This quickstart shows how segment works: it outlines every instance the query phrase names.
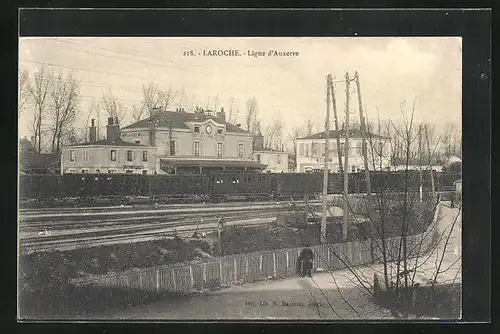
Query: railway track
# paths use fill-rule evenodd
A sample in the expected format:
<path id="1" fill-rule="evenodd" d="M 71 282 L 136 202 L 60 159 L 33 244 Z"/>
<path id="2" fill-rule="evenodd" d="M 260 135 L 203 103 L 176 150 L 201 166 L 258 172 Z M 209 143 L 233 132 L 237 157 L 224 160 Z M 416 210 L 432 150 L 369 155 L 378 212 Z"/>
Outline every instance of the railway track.
<path id="1" fill-rule="evenodd" d="M 177 235 L 189 235 L 196 231 L 200 232 L 210 232 L 217 228 L 217 216 L 211 216 L 195 222 L 193 218 L 185 218 L 181 220 L 177 220 L 138 224 L 133 223 L 117 225 L 105 228 L 93 228 L 95 229 L 81 228 L 73 231 L 65 230 L 56 231 L 49 234 L 27 233 L 21 236 L 20 245 L 21 254 L 43 251 L 64 250 L 93 247 L 122 243 L 156 240 Z M 275 217 L 276 212 L 263 211 L 259 212 L 250 211 L 252 212 L 242 212 L 225 217 L 226 222 L 226 226 L 243 225 L 247 227 L 261 225 L 267 223 Z"/>
<path id="2" fill-rule="evenodd" d="M 140 205 L 126 205 L 112 206 L 90 207 L 75 207 L 69 208 L 65 207 L 57 208 L 27 209 L 19 209 L 19 213 L 21 216 L 28 215 L 67 213 L 101 212 L 106 211 L 113 210 L 126 211 L 143 210 L 147 211 L 167 209 L 187 209 L 206 208 L 229 207 L 239 207 L 257 205 L 264 205 L 281 204 L 285 205 L 290 204 L 301 204 L 305 202 L 302 200 L 287 200 L 285 201 L 272 201 L 250 202 L 229 202 L 213 204 L 214 203 L 201 203 L 179 204 Z M 316 200 L 311 200 L 310 202 L 318 201 Z"/>

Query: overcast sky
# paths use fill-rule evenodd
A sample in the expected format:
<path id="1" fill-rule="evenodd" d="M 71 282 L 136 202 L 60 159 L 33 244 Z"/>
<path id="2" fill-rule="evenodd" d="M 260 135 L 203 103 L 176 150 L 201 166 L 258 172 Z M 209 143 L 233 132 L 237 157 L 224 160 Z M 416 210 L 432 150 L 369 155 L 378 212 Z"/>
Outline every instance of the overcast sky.
<path id="1" fill-rule="evenodd" d="M 81 94 L 79 126 L 85 126 L 90 104 L 99 100 L 104 90 L 110 89 L 129 108 L 140 103 L 142 85 L 154 80 L 161 87 L 184 91 L 186 95 L 183 102 L 184 109 L 190 110 L 196 105 L 213 108 L 217 97 L 219 106 L 228 108 L 230 99 L 235 98 L 234 108 L 240 109 L 239 122 L 244 123 L 245 99 L 254 95 L 259 105 L 259 116 L 263 124 L 270 123 L 275 118 L 282 117 L 287 133 L 292 127 L 304 125 L 308 118 L 323 126 L 326 112 L 326 74 L 331 73 L 336 80 L 343 80 L 346 70 L 353 76 L 355 69 L 359 71 L 363 101 L 369 117 L 375 117 L 377 108 L 381 118 L 401 119 L 400 104 L 403 99 L 411 102 L 417 97 L 415 120 L 432 123 L 439 127 L 451 121 L 461 126 L 461 91 L 462 58 L 460 38 L 197 38 L 142 38 L 21 38 L 19 51 L 20 67 L 32 71 L 46 64 L 50 70 L 66 73 L 72 71 L 81 82 Z M 201 52 L 212 49 L 237 49 L 243 54 L 250 50 L 267 52 L 271 50 L 299 52 L 298 57 L 189 57 L 183 56 L 183 51 Z M 344 113 L 345 105 L 345 83 L 337 83 L 335 87 L 338 111 Z M 20 120 L 20 136 L 29 136 L 28 123 L 32 116 L 27 110 Z M 357 96 L 352 94 L 351 103 L 353 115 L 357 110 Z M 129 124 L 133 119 L 128 115 L 123 125 Z"/>

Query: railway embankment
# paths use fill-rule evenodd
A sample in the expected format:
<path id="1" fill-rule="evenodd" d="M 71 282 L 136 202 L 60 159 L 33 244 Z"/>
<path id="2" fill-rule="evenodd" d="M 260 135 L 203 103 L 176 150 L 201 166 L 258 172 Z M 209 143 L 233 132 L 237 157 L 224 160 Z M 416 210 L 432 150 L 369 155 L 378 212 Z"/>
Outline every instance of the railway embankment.
<path id="1" fill-rule="evenodd" d="M 161 240 L 75 249 L 70 251 L 41 252 L 20 256 L 21 279 L 20 290 L 21 300 L 37 300 L 37 305 L 24 305 L 23 309 L 34 313 L 45 311 L 49 314 L 57 314 L 58 310 L 50 310 L 51 306 L 57 308 L 64 304 L 67 310 L 73 307 L 97 311 L 95 303 L 105 306 L 113 306 L 115 302 L 126 305 L 150 301 L 160 297 L 153 292 L 140 292 L 141 289 L 122 289 L 115 287 L 91 286 L 92 291 L 88 292 L 89 286 L 84 288 L 73 284 L 76 280 L 101 280 L 110 275 L 116 277 L 125 272 L 184 263 L 203 263 L 219 256 L 217 232 L 207 232 L 204 238 L 192 238 L 188 236 L 166 237 Z M 306 243 L 317 245 L 319 238 L 318 224 L 310 224 L 303 228 L 299 228 L 286 224 L 280 224 L 275 221 L 269 220 L 264 224 L 249 227 L 239 226 L 228 226 L 221 235 L 224 255 L 240 255 L 244 257 L 247 253 L 263 251 L 273 251 L 301 247 Z M 82 290 L 88 291 L 82 295 L 92 295 L 91 301 L 86 296 L 76 305 L 71 306 L 72 300 L 65 301 L 67 295 L 76 298 Z M 165 291 L 160 294 L 164 298 L 175 295 L 184 291 L 171 292 Z M 222 286 L 215 281 L 212 288 L 219 288 Z M 49 307 L 51 300 L 60 301 Z M 117 298 L 109 299 L 110 293 Z M 352 234 L 354 240 L 360 235 Z M 125 281 L 127 275 L 123 274 Z"/>

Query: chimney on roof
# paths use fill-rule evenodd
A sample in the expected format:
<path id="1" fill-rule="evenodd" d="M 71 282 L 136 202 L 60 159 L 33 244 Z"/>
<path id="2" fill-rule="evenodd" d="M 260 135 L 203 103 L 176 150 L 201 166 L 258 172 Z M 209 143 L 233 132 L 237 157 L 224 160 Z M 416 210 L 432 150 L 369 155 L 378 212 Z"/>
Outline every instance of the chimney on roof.
<path id="1" fill-rule="evenodd" d="M 119 140 L 120 138 L 120 131 L 118 119 L 117 117 L 113 118 L 114 117 L 108 117 L 107 134 L 107 139 L 110 141 L 115 142 Z"/>
<path id="2" fill-rule="evenodd" d="M 264 139 L 262 135 L 260 134 L 256 135 L 255 134 L 254 141 L 254 148 L 259 149 L 264 147 Z"/>
<path id="3" fill-rule="evenodd" d="M 91 142 L 92 143 L 97 141 L 97 129 L 95 125 L 95 119 L 91 119 L 91 125 L 89 129 L 89 142 Z"/>
<path id="4" fill-rule="evenodd" d="M 148 122 L 148 128 L 149 142 L 149 146 L 155 146 L 155 122 L 154 120 L 150 118 Z"/>
<path id="5" fill-rule="evenodd" d="M 224 108 L 221 108 L 221 111 L 217 114 L 217 118 L 223 122 L 225 122 L 226 121 L 225 116 Z"/>

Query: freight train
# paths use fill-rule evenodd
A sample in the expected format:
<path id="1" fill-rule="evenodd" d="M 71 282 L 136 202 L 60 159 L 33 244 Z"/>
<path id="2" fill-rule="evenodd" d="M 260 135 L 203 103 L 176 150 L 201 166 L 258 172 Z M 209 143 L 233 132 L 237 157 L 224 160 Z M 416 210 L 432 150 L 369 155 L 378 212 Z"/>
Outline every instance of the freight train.
<path id="1" fill-rule="evenodd" d="M 90 201 L 106 199 L 118 203 L 122 203 L 140 199 L 158 202 L 169 200 L 203 199 L 215 202 L 221 202 L 233 197 L 249 200 L 289 198 L 302 199 L 306 193 L 312 198 L 321 193 L 323 188 L 323 173 L 253 173 L 222 173 L 207 175 L 153 175 L 131 174 L 76 174 L 54 175 L 20 175 L 19 195 L 20 201 L 34 200 L 48 203 L 62 200 L 75 199 Z M 400 172 L 370 172 L 371 187 L 374 192 L 380 189 L 395 191 L 409 190 L 416 191 L 420 185 L 420 174 L 415 170 L 408 173 Z M 349 193 L 366 193 L 366 182 L 364 173 L 349 173 Z M 446 190 L 453 188 L 453 182 L 461 176 L 454 174 L 435 173 L 435 189 Z M 339 194 L 343 192 L 343 177 L 337 173 L 331 173 L 328 182 L 328 194 Z M 422 186 L 426 189 L 431 189 L 430 173 L 422 173 Z"/>

